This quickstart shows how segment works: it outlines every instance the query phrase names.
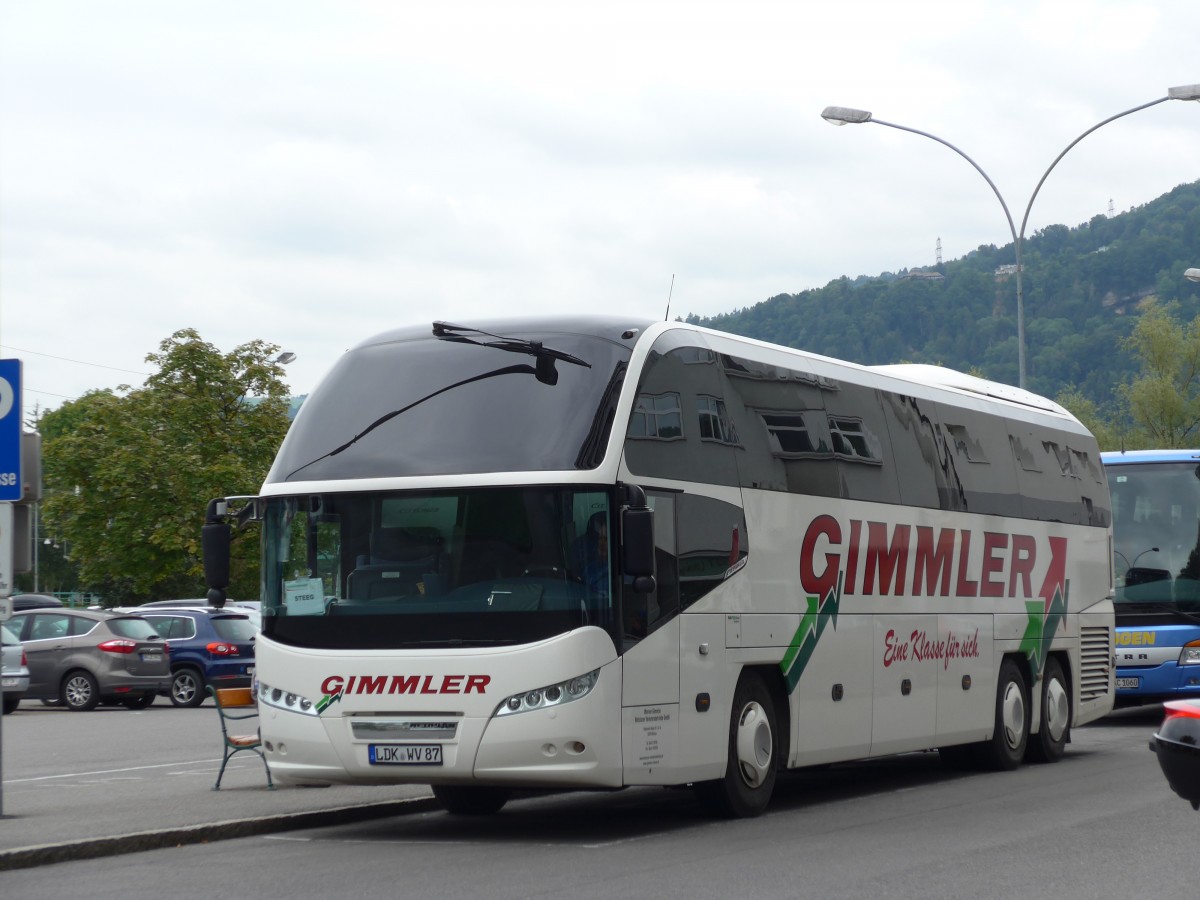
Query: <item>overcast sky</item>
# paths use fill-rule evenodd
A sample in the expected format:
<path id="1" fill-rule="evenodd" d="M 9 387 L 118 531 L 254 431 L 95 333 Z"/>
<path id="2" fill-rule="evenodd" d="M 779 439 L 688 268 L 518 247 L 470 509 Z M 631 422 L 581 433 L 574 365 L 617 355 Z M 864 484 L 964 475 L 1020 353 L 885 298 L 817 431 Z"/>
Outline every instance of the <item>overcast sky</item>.
<path id="1" fill-rule="evenodd" d="M 191 327 L 224 352 L 257 337 L 298 354 L 286 372 L 293 394 L 308 393 L 343 351 L 367 336 L 398 325 L 506 314 L 601 311 L 655 318 L 676 314 L 713 315 L 849 277 L 933 264 L 939 237 L 945 261 L 1012 239 L 1000 204 L 982 177 L 951 150 L 923 137 L 872 124 L 833 128 L 819 117 L 827 104 L 869 109 L 880 119 L 934 133 L 969 154 L 998 185 L 1018 226 L 1035 185 L 1062 149 L 1102 119 L 1167 95 L 1167 87 L 1200 83 L 1200 4 L 1194 0 L 915 0 L 608 2 L 413 2 L 0 0 L 0 343 L 3 357 L 24 360 L 25 408 L 53 408 L 92 389 L 141 383 L 150 371 L 144 357 L 177 329 Z M 1047 180 L 1032 209 L 1027 232 L 1139 206 L 1200 175 L 1200 104 L 1169 101 L 1111 122 L 1072 149 Z"/>

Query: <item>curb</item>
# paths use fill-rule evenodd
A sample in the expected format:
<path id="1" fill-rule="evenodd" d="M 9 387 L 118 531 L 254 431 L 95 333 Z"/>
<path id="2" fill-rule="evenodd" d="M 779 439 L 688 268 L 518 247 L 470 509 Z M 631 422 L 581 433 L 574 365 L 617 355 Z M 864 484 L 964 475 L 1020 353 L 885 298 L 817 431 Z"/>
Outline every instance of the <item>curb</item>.
<path id="1" fill-rule="evenodd" d="M 63 862 L 89 859 L 300 829 L 332 826 L 441 809 L 440 804 L 433 797 L 427 797 L 338 807 L 322 810 L 239 819 L 163 830 L 139 832 L 123 835 L 38 845 L 0 852 L 0 871 L 27 868 Z"/>

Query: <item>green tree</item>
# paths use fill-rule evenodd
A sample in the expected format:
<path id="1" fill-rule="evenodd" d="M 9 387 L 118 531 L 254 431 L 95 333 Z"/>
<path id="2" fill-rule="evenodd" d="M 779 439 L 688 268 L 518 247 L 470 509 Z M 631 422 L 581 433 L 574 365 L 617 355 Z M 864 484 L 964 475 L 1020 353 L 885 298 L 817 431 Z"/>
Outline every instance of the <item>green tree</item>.
<path id="1" fill-rule="evenodd" d="M 1145 432 L 1149 446 L 1168 448 L 1188 447 L 1195 442 L 1200 421 L 1200 316 L 1185 324 L 1175 318 L 1177 306 L 1149 302 L 1143 311 L 1131 335 L 1124 340 L 1124 346 L 1133 353 L 1139 363 L 1139 371 L 1130 382 L 1121 386 L 1120 391 L 1135 427 Z"/>
<path id="2" fill-rule="evenodd" d="M 182 329 L 164 341 L 146 360 L 158 368 L 138 390 L 123 385 L 124 397 L 108 391 L 91 393 L 43 417 L 46 497 L 42 512 L 48 524 L 69 543 L 83 589 L 100 592 L 109 604 L 204 595 L 200 532 L 207 501 L 220 495 L 257 493 L 288 426 L 288 399 L 280 365 L 271 359 L 278 347 L 255 339 L 224 355 L 192 329 Z M 249 533 L 235 541 L 233 597 L 255 597 L 258 583 L 257 541 Z"/>

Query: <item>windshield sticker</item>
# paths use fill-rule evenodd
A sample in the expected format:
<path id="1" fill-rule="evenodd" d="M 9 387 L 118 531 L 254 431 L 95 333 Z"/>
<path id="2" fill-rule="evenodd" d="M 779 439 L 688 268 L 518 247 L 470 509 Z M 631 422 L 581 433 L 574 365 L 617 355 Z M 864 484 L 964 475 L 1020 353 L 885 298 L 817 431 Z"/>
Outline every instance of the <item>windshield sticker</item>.
<path id="1" fill-rule="evenodd" d="M 322 579 L 310 577 L 291 580 L 285 583 L 285 607 L 288 615 L 322 615 L 325 611 L 323 584 Z"/>

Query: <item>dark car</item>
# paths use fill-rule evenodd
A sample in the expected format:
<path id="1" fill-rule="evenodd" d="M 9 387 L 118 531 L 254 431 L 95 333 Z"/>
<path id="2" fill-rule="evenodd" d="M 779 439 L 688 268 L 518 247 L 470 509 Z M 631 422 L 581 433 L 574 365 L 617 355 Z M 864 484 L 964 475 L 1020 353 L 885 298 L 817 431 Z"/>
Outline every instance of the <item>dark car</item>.
<path id="1" fill-rule="evenodd" d="M 167 694 L 174 705 L 182 707 L 198 706 L 205 701 L 207 685 L 217 688 L 251 686 L 253 680 L 256 627 L 246 613 L 227 609 L 199 608 L 169 608 L 144 606 L 142 615 L 170 645 L 171 680 Z"/>
<path id="2" fill-rule="evenodd" d="M 1150 740 L 1150 749 L 1155 752 L 1164 775 L 1174 792 L 1190 803 L 1194 809 L 1200 810 L 1200 699 L 1173 700 L 1164 704 L 1165 718 L 1158 732 Z"/>
<path id="3" fill-rule="evenodd" d="M 118 703 L 132 709 L 142 709 L 152 704 L 156 695 L 168 689 L 171 681 L 168 645 L 146 620 L 136 616 L 114 615 L 106 612 L 60 608 L 45 608 L 16 613 L 7 624 L 24 645 L 31 682 L 23 698 L 59 701 L 72 711 L 92 710 L 99 702 Z"/>
<path id="4" fill-rule="evenodd" d="M 36 593 L 26 593 L 12 597 L 13 607 L 14 612 L 45 608 L 60 608 L 64 604 L 58 599 L 51 595 Z"/>

